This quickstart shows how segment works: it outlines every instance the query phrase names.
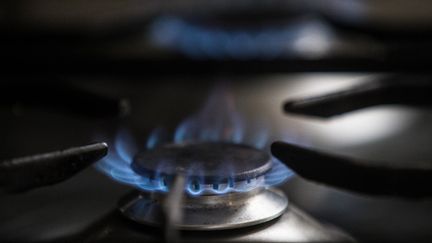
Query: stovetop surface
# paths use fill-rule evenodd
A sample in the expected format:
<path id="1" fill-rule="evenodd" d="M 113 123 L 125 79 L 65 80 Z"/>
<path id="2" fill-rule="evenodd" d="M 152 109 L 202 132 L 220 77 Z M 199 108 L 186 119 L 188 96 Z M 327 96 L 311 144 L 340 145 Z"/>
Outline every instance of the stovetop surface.
<path id="1" fill-rule="evenodd" d="M 333 152 L 364 158 L 374 158 L 394 160 L 398 162 L 424 160 L 430 157 L 429 140 L 431 115 L 425 110 L 413 110 L 402 107 L 380 107 L 359 111 L 344 117 L 328 122 L 310 120 L 306 118 L 285 116 L 281 111 L 281 102 L 287 98 L 322 92 L 345 87 L 378 76 L 374 74 L 328 74 L 279 75 L 243 78 L 246 82 L 235 82 L 234 91 L 238 96 L 238 105 L 252 118 L 258 109 L 269 117 L 276 131 L 275 139 L 281 139 L 282 132 L 289 139 Z M 267 224 L 238 231 L 229 232 L 213 239 L 218 240 L 240 241 L 291 240 L 295 241 L 347 239 L 348 235 L 361 240 L 386 240 L 399 241 L 432 239 L 432 229 L 429 220 L 432 215 L 432 200 L 410 200 L 366 196 L 335 189 L 309 182 L 301 178 L 296 177 L 282 186 L 290 201 L 290 208 L 279 220 Z M 130 117 L 121 122 L 101 119 L 91 119 L 78 116 L 52 113 L 42 109 L 38 110 L 17 107 L 13 110 L 3 109 L 1 113 L 3 141 L 1 159 L 21 156 L 64 148 L 97 140 L 96 136 L 105 131 L 114 132 L 121 126 L 128 126 L 139 136 L 146 136 L 155 125 L 175 126 L 182 119 L 196 110 L 211 85 L 204 83 L 197 85 L 184 78 L 183 82 L 161 82 L 149 85 L 133 82 L 127 87 L 115 82 L 81 82 L 82 86 L 110 94 L 129 95 L 134 111 Z M 54 240 L 71 239 L 84 240 L 129 239 L 134 241 L 159 239 L 157 231 L 129 222 L 116 212 L 116 202 L 132 189 L 119 184 L 90 168 L 75 177 L 61 184 L 15 195 L 2 195 L 0 202 L 0 237 L 5 240 L 19 241 L 32 240 Z M 196 240 L 208 239 L 205 233 L 195 234 L 185 233 L 185 239 Z M 357 124 L 358 129 L 347 132 L 347 124 Z M 188 92 L 192 86 L 197 92 Z"/>
<path id="2" fill-rule="evenodd" d="M 0 234 L 4 240 L 13 241 L 56 241 L 63 240 L 86 241 L 115 241 L 119 240 L 157 242 L 164 240 L 163 231 L 157 228 L 138 224 L 125 218 L 116 208 L 117 201 L 131 191 L 131 189 L 120 185 L 103 177 L 96 170 L 90 169 L 68 182 L 51 188 L 47 188 L 21 195 L 4 197 L 1 204 L 9 210 L 2 211 L 3 222 L 0 226 Z M 298 208 L 295 204 L 291 204 L 287 212 L 277 219 L 267 223 L 241 229 L 210 232 L 203 231 L 197 232 L 183 231 L 182 239 L 188 241 L 213 241 L 218 242 L 222 241 L 237 242 L 282 242 L 291 241 L 295 242 L 320 241 L 343 241 L 352 240 L 351 236 L 332 225 L 321 223 Z"/>

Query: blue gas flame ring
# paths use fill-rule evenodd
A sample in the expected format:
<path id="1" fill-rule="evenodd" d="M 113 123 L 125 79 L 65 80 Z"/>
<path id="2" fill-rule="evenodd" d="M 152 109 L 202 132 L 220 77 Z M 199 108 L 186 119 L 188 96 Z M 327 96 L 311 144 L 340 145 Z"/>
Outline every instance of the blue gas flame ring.
<path id="1" fill-rule="evenodd" d="M 187 183 L 185 186 L 185 190 L 189 195 L 196 196 L 211 194 L 222 194 L 240 192 L 246 192 L 258 188 L 275 186 L 284 182 L 293 176 L 293 172 L 287 168 L 284 164 L 273 158 L 272 163 L 272 169 L 263 175 L 245 180 L 240 180 L 236 181 L 232 178 L 230 178 L 225 181 L 222 180 L 218 183 L 205 183 L 200 177 L 192 176 L 187 178 Z M 129 185 L 143 191 L 165 193 L 169 191 L 169 187 L 172 177 L 162 174 L 152 176 L 146 175 L 141 175 L 132 170 L 129 163 L 112 154 L 97 164 L 96 168 L 103 172 L 115 180 L 123 184 Z"/>
<path id="2" fill-rule="evenodd" d="M 162 184 L 168 185 L 175 175 L 182 174 L 188 179 L 190 185 L 187 189 L 198 193 L 203 190 L 216 192 L 233 190 L 238 189 L 243 187 L 248 188 L 256 183 L 256 179 L 271 170 L 272 164 L 271 158 L 266 152 L 259 150 L 247 145 L 219 142 L 200 142 L 196 143 L 169 144 L 150 150 L 145 151 L 136 155 L 131 166 L 132 170 L 141 175 L 148 177 L 160 178 L 166 181 Z M 244 185 L 239 183 L 241 181 L 245 182 Z M 231 188 L 228 185 L 236 185 Z"/>
<path id="3" fill-rule="evenodd" d="M 235 181 L 231 179 L 225 182 L 208 184 L 203 184 L 196 178 L 189 178 L 188 182 L 185 189 L 188 194 L 194 196 L 224 194 L 236 192 L 247 192 L 257 188 L 261 188 L 265 186 L 265 176 L 258 176 L 260 177 L 239 181 Z"/>
<path id="4" fill-rule="evenodd" d="M 249 147 L 251 145 L 245 145 L 243 140 L 239 142 L 221 139 L 226 143 L 218 149 L 226 147 L 236 150 L 243 147 L 247 152 L 248 156 L 240 160 L 250 162 L 249 156 L 251 151 L 255 151 L 258 155 L 262 156 L 263 164 L 255 164 L 252 168 L 248 167 L 234 168 L 230 167 L 238 161 L 223 157 L 224 153 L 228 155 L 232 153 L 224 149 L 219 154 L 223 155 L 218 160 L 227 162 L 215 170 L 213 174 L 203 173 L 208 170 L 199 167 L 200 163 L 193 163 L 195 167 L 186 167 L 190 169 L 182 171 L 186 179 L 185 192 L 191 195 L 196 196 L 210 194 L 222 194 L 248 191 L 256 188 L 274 186 L 282 183 L 293 176 L 293 172 L 279 161 L 271 156 L 261 148 Z M 156 159 L 156 167 L 151 167 L 147 174 L 145 171 L 137 171 L 133 169 L 133 158 L 137 153 L 136 144 L 132 139 L 132 137 L 123 131 L 117 137 L 115 141 L 114 146 L 110 146 L 110 150 L 108 156 L 98 163 L 95 167 L 116 181 L 136 188 L 143 191 L 164 193 L 169 191 L 169 187 L 174 177 L 178 170 L 171 171 L 176 173 L 169 173 L 164 167 L 167 161 L 160 160 Z M 180 144 L 174 144 L 174 146 L 183 146 L 188 143 L 193 143 L 186 141 L 176 141 Z M 213 143 L 208 141 L 195 140 L 196 143 Z M 149 148 L 148 151 L 155 151 L 157 148 L 166 145 L 160 145 L 154 148 Z M 160 131 L 154 136 L 159 136 L 164 132 Z M 254 171 L 253 169 L 261 166 L 265 167 Z M 245 174 L 240 172 L 245 170 L 250 172 Z M 220 141 L 214 143 L 221 144 L 225 143 Z M 214 147 L 210 150 L 214 151 Z M 193 149 L 193 153 L 197 152 Z"/>

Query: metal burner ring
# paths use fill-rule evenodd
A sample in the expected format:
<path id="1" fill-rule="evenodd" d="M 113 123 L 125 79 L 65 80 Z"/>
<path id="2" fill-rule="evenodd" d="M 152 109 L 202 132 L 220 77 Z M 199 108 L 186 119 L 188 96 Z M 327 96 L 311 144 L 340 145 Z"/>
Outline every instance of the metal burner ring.
<path id="1" fill-rule="evenodd" d="M 274 219 L 281 215 L 286 209 L 288 205 L 288 200 L 284 194 L 278 190 L 273 189 L 259 189 L 244 193 L 231 193 L 223 195 L 205 195 L 197 197 L 189 197 L 185 199 L 185 203 L 182 208 L 183 212 L 183 219 L 176 227 L 183 230 L 218 230 L 240 228 L 254 225 L 266 222 Z M 164 195 L 155 193 L 140 193 L 120 205 L 120 210 L 125 217 L 142 224 L 153 225 L 159 225 L 162 220 L 162 203 Z"/>

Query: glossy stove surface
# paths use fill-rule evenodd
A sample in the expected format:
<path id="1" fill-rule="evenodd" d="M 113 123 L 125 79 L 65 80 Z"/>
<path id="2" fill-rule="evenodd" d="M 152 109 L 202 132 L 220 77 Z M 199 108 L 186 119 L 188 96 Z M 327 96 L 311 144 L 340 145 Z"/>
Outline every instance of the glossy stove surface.
<path id="1" fill-rule="evenodd" d="M 235 90 L 241 107 L 253 114 L 259 111 L 271 119 L 273 128 L 283 128 L 298 142 L 308 142 L 311 146 L 332 152 L 364 158 L 392 160 L 401 164 L 407 161 L 423 161 L 431 157 L 430 140 L 432 116 L 428 110 L 417 109 L 413 110 L 402 107 L 379 107 L 363 110 L 329 121 L 316 121 L 305 118 L 288 116 L 281 112 L 281 103 L 289 98 L 326 92 L 378 76 L 373 74 L 316 73 L 312 74 L 278 75 L 243 78 L 245 82 L 236 83 Z M 429 241 L 432 237 L 432 227 L 430 223 L 432 204 L 431 200 L 407 200 L 392 198 L 371 197 L 330 188 L 295 177 L 281 188 L 289 198 L 290 208 L 279 220 L 254 228 L 215 235 L 227 239 L 242 241 L 254 236 L 259 241 L 276 237 L 275 231 L 298 236 L 306 241 L 320 237 L 338 237 L 344 234 L 327 227 L 326 222 L 361 240 L 402 241 Z M 119 184 L 90 168 L 61 184 L 16 195 L 1 195 L 0 206 L 0 241 L 50 240 L 77 239 L 119 239 L 128 235 L 131 240 L 156 239 L 154 228 L 146 228 L 127 220 L 116 211 L 118 200 L 132 189 Z M 109 124 L 105 121 L 96 121 L 70 115 L 50 113 L 44 110 L 10 110 L 2 109 L 0 115 L 2 123 L 0 129 L 3 139 L 0 143 L 3 148 L 1 158 L 5 159 L 51 151 L 90 142 L 96 126 L 116 130 L 118 123 Z M 135 83 L 126 89 L 125 84 L 100 82 L 87 83 L 83 86 L 113 94 L 126 94 L 130 97 L 133 107 L 137 107 L 127 125 L 140 128 L 139 135 L 147 135 L 155 124 L 175 125 L 185 117 L 196 110 L 208 90 L 205 84 L 181 82 L 162 82 L 150 85 Z M 189 239 L 205 238 L 205 233 L 201 233 Z"/>
<path id="2" fill-rule="evenodd" d="M 117 199 L 129 192 L 129 188 L 121 186 L 104 177 L 94 170 L 91 169 L 64 184 L 20 195 L 6 197 L 0 202 L 3 209 L 0 213 L 3 220 L 0 224 L 0 239 L 7 241 L 59 241 L 63 240 L 84 241 L 118 241 L 122 240 L 156 242 L 164 240 L 163 233 L 160 229 L 139 224 L 128 219 L 121 215 L 117 208 Z M 281 242 L 336 241 L 346 241 L 352 239 L 348 234 L 333 226 L 319 222 L 293 204 L 292 203 L 281 217 L 266 223 L 235 230 L 191 232 L 182 232 L 182 239 L 186 241 L 243 242 Z"/>

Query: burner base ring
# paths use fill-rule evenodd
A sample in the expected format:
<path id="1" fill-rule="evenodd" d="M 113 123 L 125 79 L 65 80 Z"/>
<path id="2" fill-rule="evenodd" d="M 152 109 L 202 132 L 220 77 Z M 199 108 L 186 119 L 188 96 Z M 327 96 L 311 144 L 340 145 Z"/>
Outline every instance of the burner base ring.
<path id="1" fill-rule="evenodd" d="M 221 195 L 202 196 L 185 198 L 183 209 L 183 219 L 176 227 L 182 230 L 219 230 L 239 228 L 255 225 L 273 220 L 283 214 L 288 206 L 288 200 L 282 192 L 276 189 L 273 188 L 269 189 L 261 189 L 246 193 L 233 193 Z M 132 198 L 127 200 L 120 205 L 120 211 L 126 217 L 136 222 L 148 225 L 159 226 L 163 220 L 162 203 L 164 197 L 159 194 L 153 193 L 140 193 Z"/>

